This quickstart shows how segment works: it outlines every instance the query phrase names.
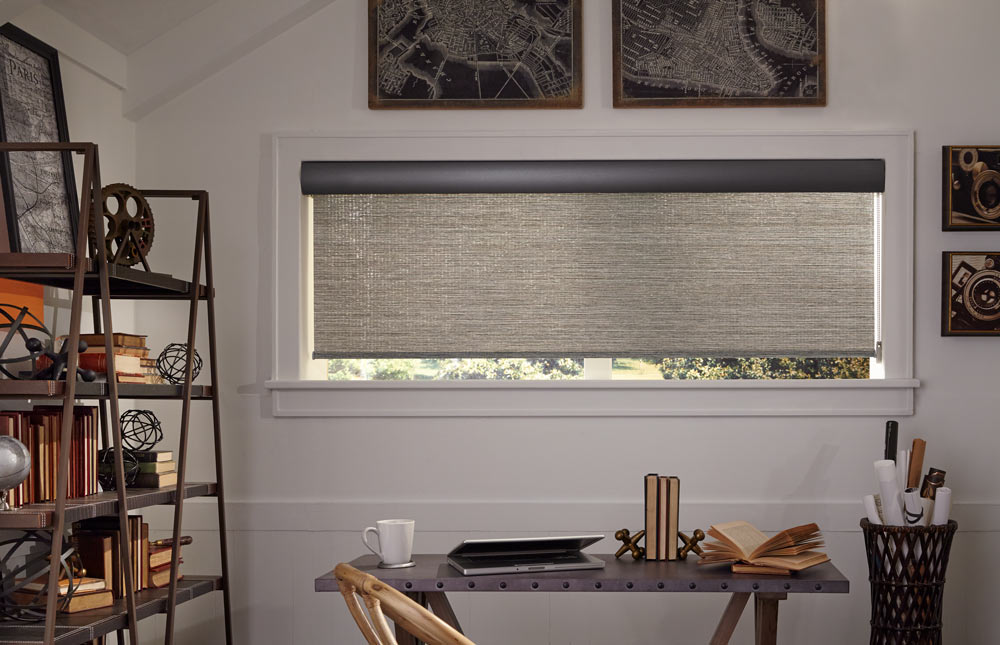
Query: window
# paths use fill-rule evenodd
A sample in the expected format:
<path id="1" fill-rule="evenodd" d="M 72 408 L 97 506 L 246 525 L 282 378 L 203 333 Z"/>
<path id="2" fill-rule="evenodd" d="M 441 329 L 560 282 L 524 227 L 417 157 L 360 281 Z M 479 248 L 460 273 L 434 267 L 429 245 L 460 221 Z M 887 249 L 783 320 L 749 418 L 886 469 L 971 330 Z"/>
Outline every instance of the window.
<path id="1" fill-rule="evenodd" d="M 832 360 L 874 356 L 877 341 L 875 326 L 876 234 L 884 172 L 881 160 L 830 160 L 664 161 L 304 163 L 303 190 L 312 192 L 314 327 L 314 358 L 332 359 L 327 371 L 333 378 L 584 378 L 583 357 L 662 356 L 684 360 L 618 360 L 618 376 L 655 369 L 666 378 L 860 377 L 857 361 L 828 366 Z"/>
<path id="2" fill-rule="evenodd" d="M 510 414 L 565 415 L 613 413 L 617 415 L 680 414 L 912 414 L 912 278 L 912 135 L 903 133 L 869 134 L 795 135 L 740 134 L 677 135 L 663 134 L 428 136 L 357 135 L 321 137 L 275 136 L 272 160 L 275 169 L 274 282 L 264 290 L 274 303 L 272 379 L 266 384 L 274 396 L 274 414 L 299 416 L 412 414 L 479 415 Z M 647 326 L 656 307 L 618 307 L 615 318 L 603 301 L 575 310 L 582 288 L 562 300 L 538 290 L 545 285 L 538 271 L 516 274 L 549 309 L 559 311 L 570 324 L 536 325 L 528 336 L 540 342 L 520 352 L 484 343 L 467 350 L 445 352 L 439 347 L 409 353 L 404 350 L 378 355 L 361 344 L 333 354 L 314 342 L 312 308 L 348 302 L 341 294 L 328 299 L 318 280 L 315 291 L 287 289 L 290 280 L 305 285 L 314 267 L 314 236 L 332 235 L 315 224 L 330 200 L 368 202 L 356 212 L 401 212 L 401 201 L 386 209 L 378 200 L 463 199 L 471 195 L 495 209 L 521 195 L 574 200 L 581 194 L 638 205 L 637 213 L 666 194 L 683 205 L 681 212 L 705 212 L 704 203 L 720 202 L 730 207 L 729 218 L 703 220 L 737 222 L 750 234 L 731 237 L 730 249 L 711 254 L 702 249 L 679 275 L 687 281 L 644 281 L 650 303 L 670 303 L 672 316 L 656 320 L 695 319 L 690 313 L 705 303 L 675 299 L 667 287 L 687 288 L 704 273 L 702 266 L 728 268 L 741 280 L 763 263 L 745 252 L 756 232 L 770 225 L 769 245 L 777 279 L 759 281 L 765 295 L 776 293 L 774 285 L 791 278 L 795 292 L 814 299 L 804 306 L 791 303 L 744 293 L 742 282 L 734 295 L 771 306 L 772 320 L 790 320 L 791 327 L 767 339 L 761 319 L 738 318 L 741 307 L 713 308 L 702 329 Z M 633 182 L 623 187 L 594 186 L 593 177 L 574 168 L 562 178 L 576 185 L 547 193 L 535 185 L 497 188 L 495 181 L 510 182 L 512 173 L 488 173 L 493 185 L 466 187 L 466 191 L 429 191 L 426 170 L 439 162 L 408 163 L 407 182 L 392 182 L 398 192 L 386 192 L 387 181 L 373 186 L 362 181 L 341 192 L 303 190 L 314 169 L 329 165 L 327 160 L 462 158 L 467 159 L 537 157 L 553 150 L 572 157 L 649 158 L 669 150 L 677 163 L 733 157 L 735 161 L 702 163 L 748 164 L 741 156 L 760 157 L 750 164 L 757 171 L 707 173 L 714 186 L 691 188 L 690 176 L 680 182 L 690 193 L 644 187 L 650 175 L 629 171 L 615 176 Z M 449 384 L 427 377 L 474 363 L 482 371 L 484 362 L 509 361 L 519 355 L 521 367 L 563 360 L 570 364 L 558 376 L 579 376 L 578 362 L 607 364 L 597 369 L 615 380 L 619 374 L 645 377 L 612 385 L 610 380 L 552 379 L 534 385 L 479 379 Z M 866 168 L 859 176 L 872 176 L 866 162 L 885 167 L 885 187 L 831 188 L 816 184 L 794 188 L 774 186 L 793 175 L 772 171 L 789 161 L 801 165 Z M 819 201 L 808 211 L 817 217 L 805 219 L 827 227 L 827 250 L 801 254 L 801 244 L 788 238 L 787 215 L 802 208 L 782 208 L 782 199 L 804 197 Z M 335 370 L 393 373 L 392 361 L 410 361 L 415 380 L 408 383 L 344 382 L 320 384 L 329 377 L 328 357 L 340 362 Z M 582 244 L 575 239 L 577 254 L 558 257 L 564 268 L 585 268 L 576 278 L 565 272 L 556 282 L 563 284 L 596 279 L 595 260 L 607 264 L 609 244 Z M 621 275 L 653 275 L 668 258 L 638 261 L 620 252 L 630 246 L 621 242 L 614 248 L 622 259 L 614 272 L 607 272 L 612 296 L 643 302 L 616 281 Z M 371 252 L 379 246 L 369 243 L 383 233 L 362 218 L 342 218 L 331 238 Z M 728 370 L 731 377 L 779 372 L 790 377 L 803 375 L 788 357 L 834 378 L 775 381 L 664 379 L 656 376 L 716 376 Z M 456 338 L 454 322 L 440 317 L 410 317 L 412 328 L 390 329 L 390 333 L 434 339 L 428 320 L 437 323 L 437 338 Z M 421 290 L 403 288 L 427 261 L 418 254 L 412 266 L 403 265 L 402 282 L 382 284 L 380 288 L 396 289 L 408 309 L 421 300 Z M 528 227 L 518 225 L 507 232 L 508 241 L 523 252 L 526 231 L 535 226 L 569 229 L 563 222 L 528 217 Z M 582 213 L 596 239 L 601 239 L 600 207 L 575 204 L 555 211 Z M 435 241 L 414 222 L 397 219 L 390 228 L 411 226 L 402 238 L 414 243 Z M 615 224 L 634 239 L 643 239 L 642 218 L 616 217 Z M 723 303 L 731 302 L 734 290 L 718 280 L 704 292 Z M 875 230 L 873 212 L 879 205 L 875 195 L 883 194 L 886 208 L 882 231 Z M 812 172 L 808 177 L 856 181 L 858 173 Z M 380 327 L 364 324 L 369 332 L 345 335 L 385 348 L 371 331 Z M 525 161 L 508 165 L 520 169 L 521 179 L 544 176 Z M 497 276 L 497 266 L 486 262 L 479 267 L 480 292 L 484 279 Z M 580 343 L 543 343 L 546 325 L 561 339 L 572 338 Z M 853 211 L 853 222 L 831 224 L 831 213 Z M 728 339 L 729 347 L 711 347 L 701 342 L 707 337 Z M 789 278 L 789 269 L 805 256 L 805 269 Z M 323 315 L 315 320 L 316 339 L 325 334 Z M 303 220 L 288 219 L 301 199 Z M 600 344 L 612 337 L 629 341 L 612 347 Z M 678 338 L 699 352 L 677 351 Z M 756 207 L 737 202 L 756 192 Z M 480 309 L 473 320 L 489 320 L 489 309 Z M 862 375 L 867 362 L 872 366 L 870 379 L 850 378 Z M 758 396 L 759 389 L 783 392 L 781 396 Z M 880 338 L 882 361 L 871 360 Z M 648 343 L 649 338 L 670 340 L 674 345 Z M 717 240 L 723 226 L 708 229 Z M 737 333 L 718 333 L 724 323 Z M 828 291 L 834 281 L 848 289 Z M 513 407 L 495 399 L 513 397 Z M 356 359 L 386 363 L 352 364 Z M 842 199 L 852 200 L 853 207 L 843 208 Z M 830 245 L 847 255 L 841 257 L 830 251 Z M 304 193 L 323 196 L 313 199 L 298 197 Z M 472 217 L 484 222 L 488 211 Z M 413 258 L 412 249 L 395 248 Z M 809 290 L 809 280 L 823 288 Z M 643 326 L 656 332 L 642 336 Z M 363 289 L 354 292 L 364 303 Z M 843 243 L 845 235 L 853 237 L 853 243 Z M 721 262 L 705 262 L 705 258 L 721 258 Z M 366 316 L 376 312 L 367 303 Z M 462 163 L 467 168 L 479 167 L 477 163 Z M 628 358 L 637 356 L 662 357 L 657 359 Z M 766 348 L 752 353 L 746 347 Z M 574 162 L 556 162 L 573 168 Z M 373 165 L 400 162 L 367 162 Z"/>

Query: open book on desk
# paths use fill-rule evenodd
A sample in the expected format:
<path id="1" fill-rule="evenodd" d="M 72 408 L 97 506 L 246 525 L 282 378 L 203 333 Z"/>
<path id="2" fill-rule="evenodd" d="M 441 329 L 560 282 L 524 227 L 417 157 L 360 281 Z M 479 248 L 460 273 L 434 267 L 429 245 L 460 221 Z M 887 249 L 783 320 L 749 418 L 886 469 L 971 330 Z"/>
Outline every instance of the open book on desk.
<path id="1" fill-rule="evenodd" d="M 744 520 L 710 526 L 708 534 L 718 541 L 703 544 L 703 552 L 699 564 L 713 564 L 732 563 L 732 569 L 734 573 L 787 574 L 792 571 L 800 571 L 830 560 L 827 554 L 814 550 L 825 545 L 817 525 L 813 523 L 786 529 L 770 538 Z"/>

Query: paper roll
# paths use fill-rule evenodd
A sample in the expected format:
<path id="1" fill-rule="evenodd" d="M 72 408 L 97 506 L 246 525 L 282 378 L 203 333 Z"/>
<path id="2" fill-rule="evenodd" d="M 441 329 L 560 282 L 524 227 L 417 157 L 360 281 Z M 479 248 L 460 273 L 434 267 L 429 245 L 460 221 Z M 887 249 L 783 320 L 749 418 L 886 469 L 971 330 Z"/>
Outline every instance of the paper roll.
<path id="1" fill-rule="evenodd" d="M 897 479 L 896 464 L 891 460 L 880 460 L 873 462 L 880 489 L 880 494 L 885 522 L 887 525 L 904 526 L 903 516 Z"/>
<path id="2" fill-rule="evenodd" d="M 914 487 L 906 489 L 903 494 L 904 508 L 904 519 L 907 526 L 925 526 L 924 508 L 918 489 Z"/>
<path id="3" fill-rule="evenodd" d="M 866 495 L 863 499 L 864 506 L 868 520 L 872 524 L 877 525 L 881 525 L 882 523 L 875 500 L 874 495 Z"/>
<path id="4" fill-rule="evenodd" d="M 904 491 L 908 486 L 908 479 L 910 456 L 910 450 L 902 449 L 897 452 L 895 463 L 897 475 L 897 486 L 899 491 Z"/>
<path id="5" fill-rule="evenodd" d="M 951 489 L 948 487 L 942 487 L 937 489 L 934 502 L 933 514 L 931 522 L 934 525 L 944 525 L 948 523 L 950 515 L 951 499 Z"/>

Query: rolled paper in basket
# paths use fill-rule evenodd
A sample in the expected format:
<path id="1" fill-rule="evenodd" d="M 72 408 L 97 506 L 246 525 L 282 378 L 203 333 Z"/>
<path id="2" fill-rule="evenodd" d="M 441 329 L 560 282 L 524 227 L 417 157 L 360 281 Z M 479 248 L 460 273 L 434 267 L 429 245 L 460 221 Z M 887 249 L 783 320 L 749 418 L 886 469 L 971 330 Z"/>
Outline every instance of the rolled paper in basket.
<path id="1" fill-rule="evenodd" d="M 879 482 L 884 518 L 887 525 L 904 526 L 903 516 L 900 501 L 900 495 L 897 483 L 897 477 L 895 463 L 891 460 L 879 460 L 874 462 L 875 471 Z"/>
<path id="2" fill-rule="evenodd" d="M 907 526 L 927 526 L 927 519 L 925 516 L 924 507 L 918 489 L 914 487 L 906 489 L 903 494 L 904 508 L 904 518 Z"/>
<path id="3" fill-rule="evenodd" d="M 899 491 L 904 491 L 908 485 L 908 479 L 910 456 L 910 450 L 901 449 L 903 450 L 898 450 L 895 464 L 897 476 L 897 486 Z"/>
<path id="4" fill-rule="evenodd" d="M 951 502 L 951 489 L 948 487 L 942 487 L 937 489 L 933 512 L 932 525 L 945 525 L 949 522 Z"/>
<path id="5" fill-rule="evenodd" d="M 871 524 L 881 525 L 882 523 L 874 497 L 874 495 L 866 495 L 863 499 L 865 509 L 868 520 Z"/>

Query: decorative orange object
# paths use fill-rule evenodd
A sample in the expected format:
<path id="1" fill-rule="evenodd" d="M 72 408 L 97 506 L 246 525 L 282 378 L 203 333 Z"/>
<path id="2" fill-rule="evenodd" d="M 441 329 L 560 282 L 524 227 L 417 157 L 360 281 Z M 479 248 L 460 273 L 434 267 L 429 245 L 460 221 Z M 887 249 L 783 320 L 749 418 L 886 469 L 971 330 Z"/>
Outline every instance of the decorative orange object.
<path id="1" fill-rule="evenodd" d="M 19 307 L 28 307 L 29 312 L 44 324 L 45 320 L 44 303 L 44 286 L 7 279 L 0 278 L 0 304 L 10 304 Z"/>

